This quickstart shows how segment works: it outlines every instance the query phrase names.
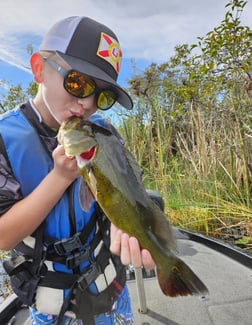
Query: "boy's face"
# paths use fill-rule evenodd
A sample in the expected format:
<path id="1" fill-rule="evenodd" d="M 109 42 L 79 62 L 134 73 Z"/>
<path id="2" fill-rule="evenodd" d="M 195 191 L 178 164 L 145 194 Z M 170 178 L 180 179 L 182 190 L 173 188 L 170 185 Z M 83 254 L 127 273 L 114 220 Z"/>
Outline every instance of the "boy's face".
<path id="1" fill-rule="evenodd" d="M 57 123 L 60 124 L 67 118 L 72 115 L 80 116 L 86 119 L 91 115 L 97 111 L 95 100 L 95 95 L 93 94 L 85 98 L 78 98 L 71 95 L 66 91 L 63 85 L 64 80 L 62 75 L 57 71 L 50 66 L 45 60 L 43 66 L 44 66 L 43 81 L 41 84 L 41 92 L 42 98 L 48 110 L 48 111 Z M 70 70 L 71 68 L 57 58 L 55 56 L 54 60 L 61 66 L 65 69 Z M 97 81 L 98 86 L 103 86 L 98 83 L 100 82 Z"/>

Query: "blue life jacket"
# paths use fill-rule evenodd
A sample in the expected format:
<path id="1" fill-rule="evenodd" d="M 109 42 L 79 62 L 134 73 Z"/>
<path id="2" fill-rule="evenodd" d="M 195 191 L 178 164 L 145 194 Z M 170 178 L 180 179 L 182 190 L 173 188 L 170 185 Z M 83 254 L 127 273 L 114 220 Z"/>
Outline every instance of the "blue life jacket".
<path id="1" fill-rule="evenodd" d="M 30 194 L 39 184 L 53 167 L 53 162 L 51 158 L 43 145 L 37 133 L 19 109 L 19 107 L 0 116 L 1 124 L 1 134 L 12 170 L 21 188 L 22 193 L 24 197 Z M 47 216 L 45 232 L 46 236 L 58 240 L 64 238 L 70 237 L 69 199 L 66 191 L 58 202 Z M 76 232 L 80 232 L 88 222 L 94 211 L 94 205 L 92 205 L 90 211 L 86 212 L 81 209 L 78 198 L 78 191 L 81 178 L 74 182 L 73 188 L 74 208 Z M 69 272 L 68 269 L 62 270 L 62 266 L 54 266 L 65 272 Z"/>
<path id="2" fill-rule="evenodd" d="M 114 283 L 114 287 L 110 291 L 109 296 L 101 296 L 101 301 L 110 300 L 111 295 L 118 296 L 119 293 L 114 291 L 117 286 L 116 281 L 120 281 L 121 291 L 125 283 L 125 270 L 115 257 L 112 257 L 108 249 L 108 245 L 97 254 L 97 259 L 100 263 L 98 268 L 93 267 L 95 263 L 92 263 L 92 270 L 88 269 L 91 262 L 90 255 L 85 260 L 82 253 L 89 252 L 90 245 L 92 247 L 91 254 L 95 250 L 100 242 L 104 244 L 106 239 L 100 235 L 98 223 L 94 223 L 94 227 L 89 227 L 92 219 L 96 212 L 96 201 L 91 206 L 90 211 L 86 212 L 81 209 L 78 193 L 80 184 L 82 180 L 80 176 L 71 186 L 71 192 L 66 191 L 48 215 L 45 221 L 44 232 L 44 238 L 53 239 L 53 247 L 60 256 L 56 256 L 55 252 L 46 254 L 45 260 L 49 257 L 49 261 L 53 265 L 51 269 L 43 274 L 42 286 L 51 288 L 62 289 L 61 291 L 66 298 L 67 287 L 68 288 L 76 283 L 83 287 L 92 289 L 92 285 L 98 276 L 110 265 L 113 272 L 114 276 L 111 280 L 109 287 Z M 53 161 L 51 156 L 45 147 L 37 132 L 24 115 L 19 107 L 0 116 L 0 132 L 12 171 L 21 188 L 21 191 L 24 197 L 30 194 L 40 183 L 53 168 Z M 26 304 L 30 304 L 34 303 L 34 295 L 30 296 L 26 299 L 26 293 L 22 296 L 22 291 L 37 291 L 38 282 L 41 286 L 41 282 L 38 278 L 35 283 L 36 288 L 22 286 L 18 288 L 16 293 L 21 295 Z M 55 248 L 54 244 L 59 242 L 58 248 L 70 248 L 81 240 L 75 236 L 81 234 L 87 227 L 89 230 L 82 247 L 74 247 L 73 251 L 62 252 Z M 20 270 L 24 270 L 19 266 L 16 275 L 15 270 L 16 261 L 13 263 L 10 261 L 6 268 L 10 270 L 10 275 L 14 274 L 14 286 L 23 281 L 24 278 Z M 93 117 L 93 122 L 106 127 L 106 123 L 97 113 Z M 75 223 L 75 235 L 71 233 L 71 223 L 70 216 L 73 212 Z M 69 281 L 65 278 L 60 279 L 60 274 L 69 274 Z M 70 266 L 65 261 L 69 262 L 69 257 L 73 257 L 70 262 L 77 263 Z M 20 265 L 27 263 L 26 259 L 21 261 Z M 101 286 L 101 277 L 96 281 Z M 96 284 L 93 292 L 97 292 L 97 284 Z M 102 288 L 101 291 L 106 292 L 106 288 Z M 76 266 L 79 270 L 76 276 Z M 85 278 L 81 273 L 85 271 Z M 47 274 L 51 276 L 47 281 Z M 102 271 L 101 267 L 102 263 L 104 267 Z M 29 285 L 33 282 L 30 279 Z M 65 239 L 71 239 L 66 242 Z M 12 272 L 12 263 L 14 266 Z M 46 247 L 49 247 L 47 242 Z"/>

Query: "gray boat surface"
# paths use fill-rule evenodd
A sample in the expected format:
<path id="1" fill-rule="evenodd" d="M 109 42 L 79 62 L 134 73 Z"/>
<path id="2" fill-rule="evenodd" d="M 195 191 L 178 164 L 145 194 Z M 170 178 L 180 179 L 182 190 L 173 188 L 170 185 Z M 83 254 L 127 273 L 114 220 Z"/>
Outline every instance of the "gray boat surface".
<path id="1" fill-rule="evenodd" d="M 188 231 L 176 228 L 174 228 L 178 246 L 179 256 L 190 266 L 206 285 L 209 290 L 209 296 L 195 297 L 183 297 L 171 298 L 164 295 L 160 289 L 156 277 L 152 273 L 144 272 L 144 279 L 142 276 L 142 271 L 131 272 L 128 275 L 128 284 L 135 316 L 135 325 L 157 325 L 161 324 L 176 325 L 252 325 L 252 254 L 244 250 L 215 239 Z M 14 295 L 4 301 L 0 306 L 0 325 L 29 325 L 28 314 L 27 308 L 19 303 L 17 298 Z"/>

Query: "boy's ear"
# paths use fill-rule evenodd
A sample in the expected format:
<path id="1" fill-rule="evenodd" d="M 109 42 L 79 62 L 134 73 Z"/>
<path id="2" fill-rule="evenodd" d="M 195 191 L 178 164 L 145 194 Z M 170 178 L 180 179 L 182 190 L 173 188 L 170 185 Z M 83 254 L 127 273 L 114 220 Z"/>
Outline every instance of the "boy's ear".
<path id="1" fill-rule="evenodd" d="M 42 57 L 39 53 L 33 53 L 30 59 L 30 63 L 32 71 L 34 78 L 34 80 L 38 83 L 42 83 L 43 81 L 43 77 L 44 61 Z"/>

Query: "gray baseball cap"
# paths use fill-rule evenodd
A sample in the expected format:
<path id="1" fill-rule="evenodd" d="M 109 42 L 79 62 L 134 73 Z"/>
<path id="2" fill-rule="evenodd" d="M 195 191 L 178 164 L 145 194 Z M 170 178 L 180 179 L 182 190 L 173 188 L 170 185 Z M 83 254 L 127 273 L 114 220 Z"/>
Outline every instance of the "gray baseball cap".
<path id="1" fill-rule="evenodd" d="M 129 110 L 133 108 L 133 103 L 131 98 L 127 92 L 116 82 L 121 65 L 122 53 L 119 42 L 115 34 L 106 26 L 94 20 L 87 17 L 73 16 L 74 17 L 69 17 L 58 22 L 49 29 L 42 42 L 39 49 L 45 51 L 53 51 L 74 69 L 91 77 L 105 82 L 111 85 L 117 94 L 118 96 L 117 101 L 123 106 Z"/>

